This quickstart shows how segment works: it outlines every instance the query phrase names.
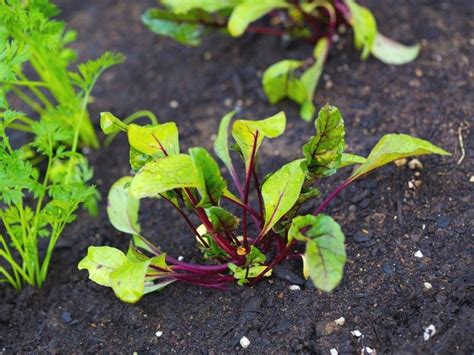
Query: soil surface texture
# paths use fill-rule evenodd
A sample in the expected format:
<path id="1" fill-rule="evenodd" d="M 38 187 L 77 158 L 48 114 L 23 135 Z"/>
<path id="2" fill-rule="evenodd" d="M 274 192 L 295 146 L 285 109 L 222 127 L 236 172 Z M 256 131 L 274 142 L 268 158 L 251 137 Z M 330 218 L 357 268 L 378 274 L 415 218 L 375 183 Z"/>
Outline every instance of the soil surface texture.
<path id="1" fill-rule="evenodd" d="M 401 0 L 379 1 L 363 1 L 374 11 L 381 32 L 404 43 L 422 43 L 421 55 L 415 62 L 402 66 L 388 66 L 371 58 L 363 63 L 352 44 L 351 34 L 342 37 L 331 53 L 315 98 L 318 108 L 327 102 L 339 107 L 345 117 L 348 152 L 365 155 L 384 133 L 401 132 L 427 139 L 452 152 L 452 157 L 420 157 L 423 168 L 418 170 L 390 165 L 347 189 L 326 210 L 339 222 L 346 236 L 348 260 L 340 287 L 330 294 L 320 292 L 303 279 L 299 260 L 283 262 L 272 277 L 250 287 L 233 285 L 226 292 L 175 283 L 160 293 L 146 295 L 137 305 L 122 304 L 109 289 L 88 281 L 87 272 L 76 270 L 89 245 L 110 245 L 126 249 L 129 239 L 110 226 L 105 211 L 105 198 L 98 219 L 81 212 L 76 222 L 68 227 L 55 252 L 49 277 L 43 289 L 27 288 L 18 293 L 2 284 L 0 288 L 0 353 L 204 353 L 329 353 L 334 348 L 341 354 L 380 353 L 417 354 L 469 354 L 474 351 L 473 290 L 472 257 L 473 253 L 474 127 L 474 68 L 474 8 L 472 0 Z M 110 111 L 121 118 L 140 109 L 150 109 L 163 121 L 174 120 L 179 124 L 182 149 L 194 146 L 210 147 L 221 116 L 238 105 L 243 107 L 242 117 L 265 118 L 283 109 L 288 116 L 287 134 L 261 146 L 262 174 L 270 172 L 278 165 L 301 156 L 301 147 L 315 130 L 312 125 L 298 118 L 298 107 L 289 101 L 271 107 L 261 91 L 260 75 L 270 64 L 285 58 L 307 58 L 313 49 L 305 43 L 282 44 L 278 38 L 247 35 L 237 40 L 217 34 L 207 38 L 199 48 L 188 48 L 150 33 L 140 22 L 140 16 L 154 1 L 60 0 L 61 15 L 79 34 L 75 47 L 79 50 L 81 60 L 97 56 L 105 50 L 121 51 L 128 57 L 126 63 L 107 71 L 94 92 L 94 101 L 90 106 L 91 116 L 97 118 L 100 111 Z M 145 234 L 171 254 L 192 261 L 199 257 L 192 237 L 175 212 L 159 201 L 142 203 L 141 223 Z M 88 153 L 101 194 L 105 197 L 113 181 L 129 173 L 128 144 L 123 136 L 107 148 Z M 320 185 L 324 196 L 351 172 L 343 171 Z M 437 332 L 424 341 L 425 329 L 432 325 Z M 246 350 L 238 342 L 245 335 L 251 342 Z M 344 316 L 344 325 L 333 323 Z M 301 290 L 291 290 L 290 285 L 299 285 Z M 460 142 L 463 137 L 464 160 Z M 423 257 L 414 257 L 421 250 Z"/>

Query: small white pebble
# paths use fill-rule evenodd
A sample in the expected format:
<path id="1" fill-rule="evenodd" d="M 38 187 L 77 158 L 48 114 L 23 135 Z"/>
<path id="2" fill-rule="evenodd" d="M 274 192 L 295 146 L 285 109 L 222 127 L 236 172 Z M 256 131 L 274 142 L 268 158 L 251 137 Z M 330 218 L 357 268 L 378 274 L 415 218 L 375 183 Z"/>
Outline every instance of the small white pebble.
<path id="1" fill-rule="evenodd" d="M 184 256 L 178 256 L 177 259 L 178 261 L 182 261 L 184 258 Z"/>
<path id="2" fill-rule="evenodd" d="M 424 223 L 422 226 L 422 230 L 425 230 L 426 229 L 426 225 Z"/>
<path id="3" fill-rule="evenodd" d="M 300 286 L 298 285 L 293 285 L 289 286 L 289 289 L 293 291 L 296 291 L 301 290 Z"/>
<path id="4" fill-rule="evenodd" d="M 423 257 L 423 253 L 419 250 L 415 252 L 414 256 L 417 258 L 421 258 Z"/>
<path id="5" fill-rule="evenodd" d="M 426 341 L 430 339 L 430 338 L 436 334 L 436 330 L 435 326 L 431 324 L 424 330 L 423 339 Z"/>
<path id="6" fill-rule="evenodd" d="M 171 102 L 170 100 L 169 106 L 174 109 L 178 108 L 179 106 L 179 105 L 178 101 L 174 100 L 172 100 Z"/>
<path id="7" fill-rule="evenodd" d="M 430 290 L 428 289 L 432 289 L 432 287 L 433 287 L 431 283 L 427 282 L 423 282 L 425 283 L 423 284 L 425 289 Z"/>
<path id="8" fill-rule="evenodd" d="M 341 317 L 337 319 L 333 322 L 336 324 L 341 326 L 345 324 L 345 318 L 343 317 Z"/>
<path id="9" fill-rule="evenodd" d="M 160 337 L 164 334 L 163 333 L 162 331 L 157 331 L 155 334 L 155 336 Z"/>
<path id="10" fill-rule="evenodd" d="M 334 348 L 330 349 L 330 355 L 338 355 L 338 351 Z"/>
<path id="11" fill-rule="evenodd" d="M 138 352 L 134 352 L 131 354 L 135 355 L 138 355 Z"/>
<path id="12" fill-rule="evenodd" d="M 472 183 L 474 183 L 474 175 L 472 176 L 471 176 L 469 181 Z"/>
<path id="13" fill-rule="evenodd" d="M 245 336 L 243 336 L 240 340 L 240 344 L 244 349 L 248 348 L 250 344 L 250 340 Z"/>
<path id="14" fill-rule="evenodd" d="M 373 353 L 375 351 L 373 349 L 367 346 L 365 347 L 365 351 L 369 354 Z"/>
<path id="15" fill-rule="evenodd" d="M 355 337 L 359 338 L 363 335 L 362 334 L 359 330 L 355 330 L 351 331 L 351 334 Z"/>
<path id="16" fill-rule="evenodd" d="M 415 189 L 415 185 L 414 185 L 413 181 L 409 180 L 411 181 L 408 181 L 408 187 L 411 189 Z"/>
<path id="17" fill-rule="evenodd" d="M 416 159 L 412 159 L 408 164 L 408 167 L 413 170 L 419 170 L 423 169 L 423 164 L 419 161 L 421 160 Z"/>

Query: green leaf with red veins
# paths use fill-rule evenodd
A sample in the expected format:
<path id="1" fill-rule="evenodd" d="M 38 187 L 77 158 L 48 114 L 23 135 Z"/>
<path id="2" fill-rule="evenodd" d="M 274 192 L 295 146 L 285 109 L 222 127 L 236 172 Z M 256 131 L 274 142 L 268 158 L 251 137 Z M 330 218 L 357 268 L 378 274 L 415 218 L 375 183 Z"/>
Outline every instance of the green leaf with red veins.
<path id="1" fill-rule="evenodd" d="M 450 155 L 450 153 L 425 140 L 404 134 L 388 134 L 383 136 L 370 153 L 366 160 L 352 175 L 350 179 L 354 180 L 376 169 L 396 160 L 409 157 L 429 154 Z"/>
<path id="2" fill-rule="evenodd" d="M 289 242 L 294 239 L 306 242 L 306 250 L 304 256 L 305 275 L 310 277 L 317 288 L 327 292 L 332 291 L 339 283 L 343 275 L 343 271 L 346 260 L 346 255 L 344 242 L 345 238 L 338 224 L 329 216 L 321 214 L 317 216 L 310 215 L 300 216 L 293 219 L 288 235 Z"/>
<path id="3" fill-rule="evenodd" d="M 262 194 L 265 211 L 265 219 L 263 228 L 260 235 L 264 235 L 290 210 L 297 201 L 301 191 L 305 178 L 305 173 L 301 165 L 305 163 L 304 159 L 299 159 L 285 165 L 269 177 L 264 183 L 262 187 Z"/>
<path id="4" fill-rule="evenodd" d="M 214 207 L 206 208 L 206 212 L 216 232 L 220 232 L 225 231 L 229 232 L 235 230 L 238 226 L 240 222 L 240 219 L 231 213 L 221 207 L 212 206 Z"/>
<path id="5" fill-rule="evenodd" d="M 232 134 L 243 155 L 245 163 L 246 171 L 249 171 L 251 160 L 255 158 L 264 137 L 273 138 L 277 137 L 284 132 L 286 123 L 286 117 L 284 112 L 279 112 L 279 113 L 266 119 L 257 121 L 245 120 L 238 120 L 233 123 Z"/>
<path id="6" fill-rule="evenodd" d="M 176 154 L 153 161 L 149 162 L 141 168 L 139 172 L 134 177 L 130 186 L 130 193 L 135 198 L 156 197 L 161 193 L 178 188 L 197 187 L 201 186 L 201 179 L 192 159 L 189 155 L 180 154 Z"/>
<path id="7" fill-rule="evenodd" d="M 343 118 L 338 108 L 327 104 L 321 109 L 315 122 L 316 130 L 316 135 L 313 136 L 308 143 L 304 145 L 303 150 L 306 159 L 309 172 L 313 177 L 329 176 L 334 174 L 340 166 L 342 154 L 345 144 L 344 138 L 345 134 L 344 123 Z"/>
<path id="8" fill-rule="evenodd" d="M 128 127 L 128 138 L 130 146 L 140 152 L 155 158 L 161 158 L 170 155 L 179 154 L 179 135 L 177 126 L 173 121 L 168 123 L 153 125 L 141 126 L 134 124 L 130 124 Z"/>

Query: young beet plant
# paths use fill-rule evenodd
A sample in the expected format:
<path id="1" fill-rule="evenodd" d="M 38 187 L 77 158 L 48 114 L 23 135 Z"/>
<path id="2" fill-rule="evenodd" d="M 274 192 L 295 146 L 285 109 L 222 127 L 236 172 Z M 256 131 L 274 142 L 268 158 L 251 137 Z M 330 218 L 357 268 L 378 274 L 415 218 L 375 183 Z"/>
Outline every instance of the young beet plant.
<path id="1" fill-rule="evenodd" d="M 10 124 L 8 128 L 34 133 L 33 123 L 46 116 L 52 116 L 62 124 L 72 129 L 76 126 L 80 125 L 78 142 L 82 146 L 98 148 L 99 144 L 87 110 L 81 107 L 89 102 L 81 99 L 86 95 L 88 100 L 90 93 L 80 84 L 87 64 L 80 64 L 77 71 L 68 71 L 68 65 L 77 58 L 76 52 L 67 46 L 76 38 L 76 31 L 67 30 L 64 22 L 52 19 L 59 13 L 58 8 L 48 0 L 38 1 L 8 0 L 0 0 L 0 109 L 9 109 L 7 94 L 14 95 L 32 110 L 37 117 L 33 120 L 27 117 L 21 117 Z M 105 52 L 98 62 L 108 61 L 110 65 L 120 63 L 125 59 L 121 55 Z M 74 143 L 72 139 L 67 144 L 72 146 Z"/>
<path id="2" fill-rule="evenodd" d="M 305 120 L 310 121 L 315 113 L 313 97 L 326 60 L 331 47 L 338 38 L 338 32 L 349 25 L 353 30 L 355 47 L 361 51 L 361 59 L 367 59 L 370 54 L 385 63 L 397 65 L 408 63 L 418 57 L 419 45 L 407 47 L 387 38 L 378 32 L 376 20 L 370 10 L 353 0 L 213 0 L 202 1 L 159 0 L 164 8 L 149 9 L 142 17 L 142 21 L 155 33 L 173 38 L 180 43 L 193 46 L 198 46 L 205 34 L 217 29 L 234 37 L 238 37 L 247 32 L 305 40 L 314 46 L 313 55 L 305 60 L 281 60 L 270 67 L 263 73 L 262 84 L 269 101 L 273 104 L 287 97 L 301 105 L 300 116 Z M 253 23 L 261 18 L 269 18 L 266 25 Z"/>
<path id="3" fill-rule="evenodd" d="M 290 256 L 302 256 L 304 276 L 311 278 L 318 289 L 330 291 L 341 281 L 346 257 L 343 234 L 338 224 L 329 216 L 321 213 L 331 200 L 349 184 L 385 164 L 404 157 L 434 153 L 443 155 L 450 154 L 426 141 L 402 134 L 387 134 L 379 141 L 367 158 L 343 153 L 345 130 L 342 116 L 336 107 L 326 105 L 321 110 L 315 123 L 316 133 L 303 147 L 303 157 L 286 164 L 263 179 L 257 167 L 259 149 L 264 138 L 276 138 L 285 131 L 286 118 L 284 112 L 260 121 L 236 120 L 232 126 L 232 135 L 236 144 L 231 147 L 243 161 L 244 171 L 239 175 L 231 159 L 228 146 L 228 129 L 233 113 L 228 114 L 222 119 L 214 146 L 215 153 L 228 169 L 236 192 L 232 193 L 216 162 L 208 151 L 199 147 L 189 149 L 188 154 L 180 153 L 177 126 L 172 122 L 154 125 L 141 126 L 134 124 L 127 125 L 109 113 L 102 113 L 101 125 L 105 133 L 109 134 L 120 130 L 127 132 L 130 149 L 130 164 L 137 174 L 122 178 L 114 184 L 109 193 L 107 210 L 110 221 L 117 230 L 133 235 L 127 254 L 112 247 L 90 247 L 87 256 L 79 263 L 79 269 L 87 269 L 92 280 L 101 285 L 112 287 L 117 297 L 126 302 L 136 302 L 146 293 L 159 290 L 176 281 L 223 290 L 228 283 L 251 284 L 271 274 L 274 267 Z M 143 236 L 138 223 L 139 201 L 143 198 L 159 198 L 165 201 L 181 215 L 208 263 L 202 264 L 189 263 L 168 255 Z M 317 207 L 313 214 L 299 215 L 301 206 L 321 194 L 314 186 L 320 179 L 333 175 L 338 169 L 355 163 L 362 164 Z M 299 242 L 306 245 L 305 254 L 295 254 L 295 248 Z M 201 225 L 195 225 L 192 221 L 196 216 Z"/>

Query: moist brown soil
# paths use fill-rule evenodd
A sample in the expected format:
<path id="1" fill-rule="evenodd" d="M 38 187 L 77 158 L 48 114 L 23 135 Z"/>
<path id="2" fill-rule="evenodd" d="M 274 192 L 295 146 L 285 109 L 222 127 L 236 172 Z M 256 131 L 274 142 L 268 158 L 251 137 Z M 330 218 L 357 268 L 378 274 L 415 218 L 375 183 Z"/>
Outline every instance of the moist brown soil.
<path id="1" fill-rule="evenodd" d="M 135 305 L 122 304 L 108 288 L 97 286 L 76 268 L 89 245 L 113 245 L 125 249 L 129 238 L 111 228 L 104 211 L 95 219 L 82 212 L 75 223 L 67 229 L 55 253 L 48 281 L 42 290 L 27 288 L 19 293 L 0 285 L 0 353 L 36 352 L 167 353 L 328 353 L 332 347 L 343 353 L 359 353 L 368 346 L 380 353 L 470 353 L 474 352 L 472 307 L 473 195 L 473 141 L 473 1 L 366 1 L 376 15 L 381 32 L 406 43 L 422 41 L 421 55 L 414 63 L 400 67 L 388 66 L 373 59 L 361 63 L 348 35 L 342 38 L 330 57 L 315 98 L 318 105 L 330 102 L 342 109 L 347 127 L 348 151 L 365 155 L 384 132 L 404 132 L 433 141 L 453 153 L 452 157 L 422 157 L 423 168 L 418 178 L 408 167 L 389 166 L 347 189 L 327 210 L 341 225 L 347 237 L 348 262 L 341 285 L 331 294 L 319 292 L 301 278 L 301 262 L 286 261 L 272 277 L 252 287 L 231 286 L 228 291 L 217 291 L 175 283 L 161 293 L 148 295 Z M 156 37 L 141 25 L 139 17 L 154 1 L 59 1 L 64 17 L 80 34 L 76 44 L 82 59 L 99 55 L 104 49 L 125 52 L 128 62 L 107 72 L 96 89 L 91 115 L 97 118 L 100 111 L 111 111 L 121 118 L 139 109 L 153 110 L 161 121 L 176 120 L 180 127 L 182 146 L 204 145 L 209 149 L 220 118 L 240 100 L 245 117 L 264 118 L 281 109 L 288 113 L 287 135 L 266 144 L 262 150 L 263 173 L 301 154 L 301 146 L 314 129 L 298 118 L 298 108 L 288 101 L 272 107 L 264 99 L 257 74 L 262 72 L 267 66 L 283 58 L 303 58 L 311 54 L 310 46 L 294 43 L 284 47 L 277 38 L 248 35 L 236 40 L 215 34 L 197 48 L 187 48 L 165 38 Z M 175 214 L 159 202 L 142 205 L 142 224 L 147 236 L 173 255 L 193 260 L 198 256 L 192 239 Z M 113 181 L 129 173 L 126 139 L 120 138 L 109 147 L 89 154 L 97 183 L 104 197 Z M 462 129 L 466 157 L 460 164 L 459 129 L 470 122 L 471 128 Z M 325 194 L 348 172 L 344 172 L 321 184 Z M 423 340 L 424 328 L 434 324 L 437 333 L 427 341 Z M 252 343 L 245 351 L 238 342 L 244 334 Z M 410 179 L 422 181 L 415 190 L 408 187 Z M 343 316 L 347 322 L 337 328 L 332 322 Z M 298 292 L 288 289 L 293 283 L 302 286 Z M 350 333 L 357 329 L 364 335 L 357 339 Z M 174 99 L 180 104 L 175 110 L 168 104 Z M 413 256 L 420 249 L 424 258 Z M 425 281 L 432 284 L 431 290 L 424 287 Z"/>

